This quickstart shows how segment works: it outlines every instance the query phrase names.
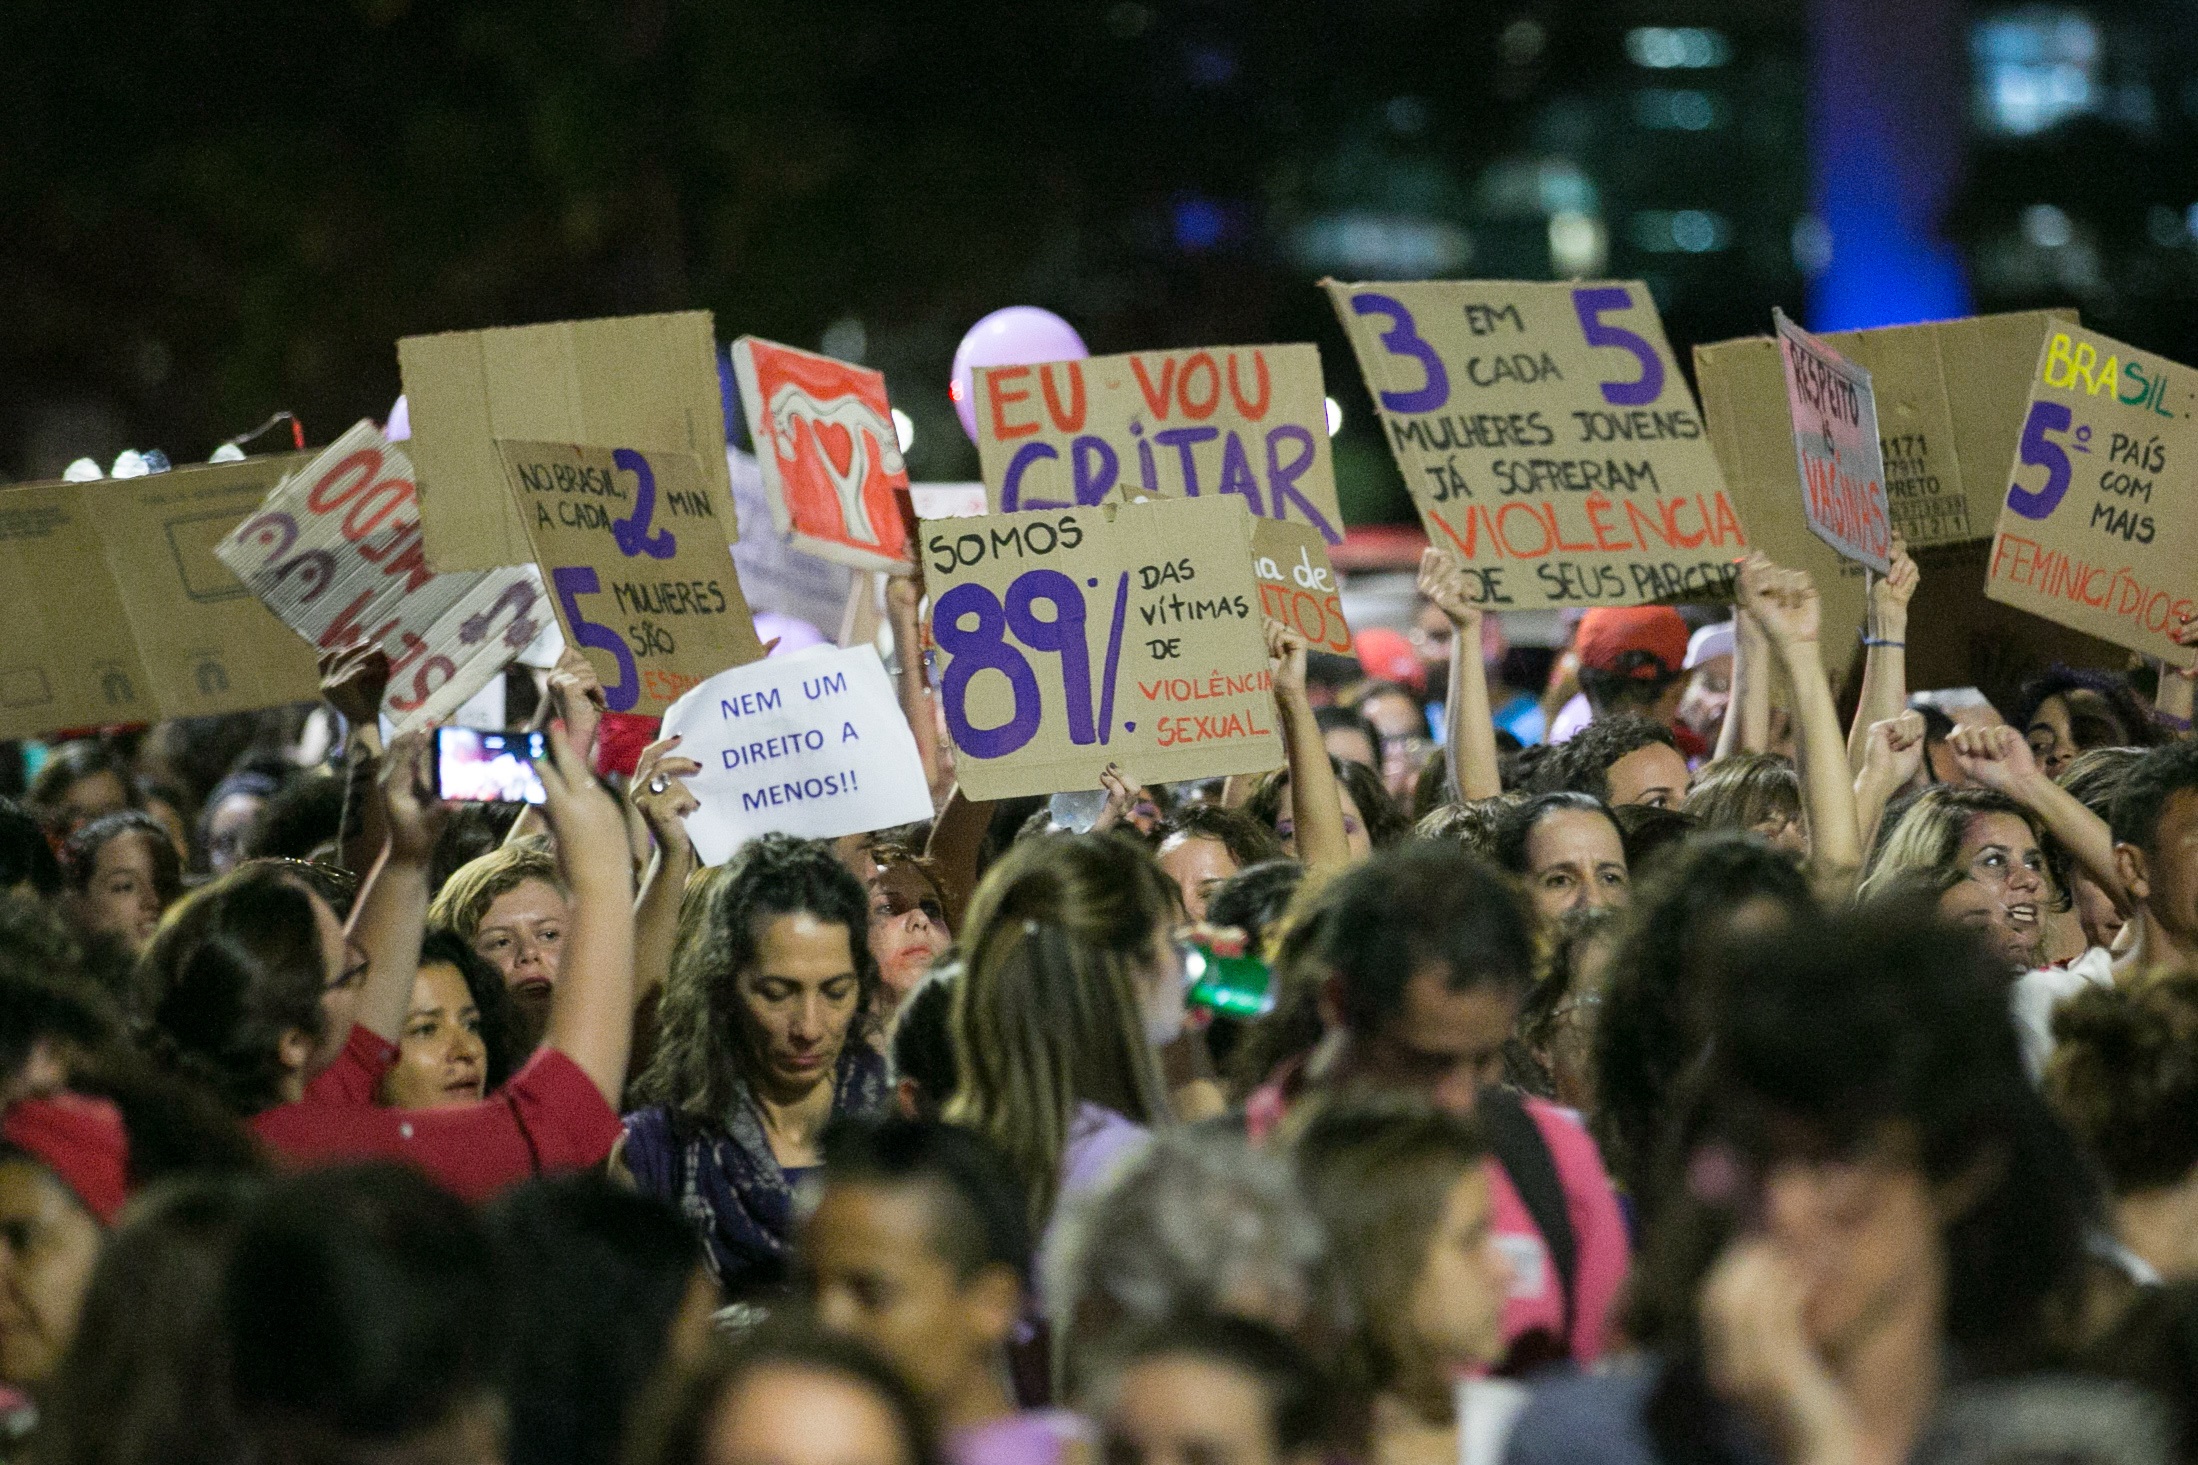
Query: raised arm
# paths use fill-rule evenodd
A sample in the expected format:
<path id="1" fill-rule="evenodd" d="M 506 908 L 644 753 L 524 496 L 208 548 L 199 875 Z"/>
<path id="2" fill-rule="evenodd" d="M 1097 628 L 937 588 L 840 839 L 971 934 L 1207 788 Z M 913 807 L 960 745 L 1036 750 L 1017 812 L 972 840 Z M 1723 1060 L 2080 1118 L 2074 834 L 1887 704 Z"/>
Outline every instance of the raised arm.
<path id="1" fill-rule="evenodd" d="M 554 719 L 563 721 L 567 737 L 586 765 L 592 768 L 592 755 L 605 704 L 599 677 L 583 653 L 568 643 L 547 679 L 546 692 L 529 726 L 530 731 L 546 729 Z M 507 833 L 504 844 L 517 844 L 543 835 L 548 828 L 543 812 L 531 804 L 522 810 Z"/>
<path id="2" fill-rule="evenodd" d="M 2126 917 L 2135 910 L 2118 870 L 2110 827 L 2040 769 L 2022 731 L 2005 725 L 1957 727 L 1947 744 L 1962 771 L 1974 781 L 2003 794 L 2030 810 L 2072 855 Z"/>
<path id="3" fill-rule="evenodd" d="M 1926 725 L 1921 712 L 1904 711 L 1898 717 L 1874 723 L 1866 730 L 1862 766 L 1855 779 L 1855 797 L 1860 842 L 1865 854 L 1874 846 L 1884 811 L 1892 798 L 1914 778 L 1925 756 Z"/>
<path id="4" fill-rule="evenodd" d="M 886 587 L 886 608 L 898 665 L 896 687 L 898 700 L 919 752 L 935 808 L 942 807 L 949 791 L 949 772 L 942 752 L 928 684 L 919 611 L 924 586 L 919 574 L 889 577 Z"/>
<path id="5" fill-rule="evenodd" d="M 614 1109 L 620 1102 L 630 1056 L 635 990 L 635 932 L 630 851 L 620 806 L 595 781 L 585 759 L 559 727 L 548 733 L 549 755 L 537 766 L 546 794 L 545 809 L 564 879 L 572 893 L 571 920 L 558 982 L 554 985 L 544 1041 L 579 1065 Z"/>
<path id="6" fill-rule="evenodd" d="M 1807 573 L 1782 569 L 1755 553 L 1743 567 L 1740 584 L 1742 614 L 1756 620 L 1772 654 L 1793 688 L 1797 760 L 1810 836 L 1810 864 L 1820 888 L 1828 890 L 1853 879 L 1861 867 L 1862 852 L 1854 793 L 1834 703 L 1817 645 L 1821 614 L 1818 592 Z"/>
<path id="7" fill-rule="evenodd" d="M 1306 688 L 1308 645 L 1303 637 L 1270 616 L 1264 626 L 1290 781 L 1295 843 L 1298 857 L 1309 873 L 1341 869 L 1349 864 L 1351 857 L 1337 782 Z"/>
<path id="8" fill-rule="evenodd" d="M 2155 721 L 2178 737 L 2189 737 L 2193 730 L 2194 687 L 2198 687 L 2198 666 L 2183 670 L 2163 664 L 2160 668 L 2155 700 Z M 2198 620 L 2189 612 L 2169 632 L 2179 645 L 2187 647 L 2198 645 Z"/>
<path id="9" fill-rule="evenodd" d="M 635 999 L 638 1003 L 668 980 L 683 895 L 699 860 L 682 821 L 700 805 L 681 780 L 702 771 L 700 764 L 674 752 L 681 739 L 676 736 L 651 743 L 640 755 L 627 796 L 649 828 L 655 846 L 635 902 Z"/>
<path id="10" fill-rule="evenodd" d="M 1867 742 L 1874 724 L 1895 719 L 1905 711 L 1907 694 L 1905 659 L 1909 603 L 1919 582 L 1919 572 L 1901 537 L 1895 536 L 1890 569 L 1885 575 L 1874 577 L 1870 588 L 1868 622 L 1864 634 L 1865 659 L 1862 685 L 1854 720 L 1848 734 L 1847 751 L 1851 775 L 1862 773 Z"/>
<path id="11" fill-rule="evenodd" d="M 1446 712 L 1447 793 L 1453 800 L 1464 802 L 1496 797 L 1502 792 L 1486 669 L 1480 651 L 1483 610 L 1468 595 L 1465 578 L 1454 558 L 1432 545 L 1422 553 L 1417 589 L 1448 619 L 1453 629 Z"/>
<path id="12" fill-rule="evenodd" d="M 382 750 L 378 714 L 390 674 L 389 658 L 379 642 L 365 642 L 319 655 L 322 699 L 345 720 L 347 734 L 344 751 L 344 801 L 339 818 L 338 859 L 344 868 L 357 872 L 369 869 L 380 851 L 386 835 L 375 785 Z"/>
<path id="13" fill-rule="evenodd" d="M 363 886 L 350 923 L 351 934 L 368 956 L 370 964 L 355 1020 L 386 1041 L 396 1042 L 410 1004 L 429 904 L 429 863 L 447 808 L 433 796 L 432 735 L 421 730 L 395 739 L 384 761 L 380 787 L 387 837 L 380 859 Z"/>
<path id="14" fill-rule="evenodd" d="M 1771 686 L 1770 649 L 1760 625 L 1749 615 L 1736 608 L 1733 676 L 1726 715 L 1713 756 L 1713 762 L 1740 753 L 1766 751 L 1769 745 Z"/>

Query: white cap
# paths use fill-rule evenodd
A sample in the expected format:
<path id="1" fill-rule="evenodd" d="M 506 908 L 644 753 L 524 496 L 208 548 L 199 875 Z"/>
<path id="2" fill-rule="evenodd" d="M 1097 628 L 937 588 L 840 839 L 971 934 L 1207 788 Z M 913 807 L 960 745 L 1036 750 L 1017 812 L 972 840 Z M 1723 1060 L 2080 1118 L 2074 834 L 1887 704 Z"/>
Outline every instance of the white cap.
<path id="1" fill-rule="evenodd" d="M 1682 669 L 1691 670 L 1712 659 L 1733 654 L 1735 643 L 1734 625 L 1730 620 L 1701 627 L 1691 635 Z"/>

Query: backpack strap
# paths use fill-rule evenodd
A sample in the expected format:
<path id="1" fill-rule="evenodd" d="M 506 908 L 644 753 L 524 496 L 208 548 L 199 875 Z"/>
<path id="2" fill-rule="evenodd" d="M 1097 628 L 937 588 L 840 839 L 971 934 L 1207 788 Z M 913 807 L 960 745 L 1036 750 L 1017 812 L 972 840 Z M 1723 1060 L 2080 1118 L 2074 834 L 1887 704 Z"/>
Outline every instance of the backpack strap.
<path id="1" fill-rule="evenodd" d="M 1511 1090 L 1491 1087 L 1480 1093 L 1475 1113 L 1496 1159 L 1503 1167 L 1542 1238 L 1560 1280 L 1564 1343 L 1569 1352 L 1576 1308 L 1577 1244 L 1562 1183 L 1545 1136 L 1519 1096 Z"/>

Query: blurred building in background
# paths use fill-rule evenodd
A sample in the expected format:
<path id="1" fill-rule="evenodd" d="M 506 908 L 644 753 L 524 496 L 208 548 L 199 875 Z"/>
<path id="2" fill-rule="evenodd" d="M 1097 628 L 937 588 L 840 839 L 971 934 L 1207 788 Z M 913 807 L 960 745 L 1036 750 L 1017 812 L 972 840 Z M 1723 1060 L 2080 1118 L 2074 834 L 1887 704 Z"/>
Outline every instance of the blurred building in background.
<path id="1" fill-rule="evenodd" d="M 944 391 L 955 341 L 986 310 L 1025 301 L 1061 311 L 1099 352 L 1202 342 L 1316 340 L 1342 417 L 1335 461 L 1354 520 L 1409 521 L 1409 506 L 1317 278 L 1612 275 L 1648 281 L 1683 363 L 1692 343 L 1765 330 L 1773 303 L 1827 327 L 2060 302 L 2145 347 L 2198 361 L 2198 184 L 2189 135 L 2198 112 L 2198 8 L 2157 0 L 1970 6 L 1947 0 L 1604 0 L 1465 5 L 1435 0 L 1069 0 L 1052 5 L 625 1 L 548 10 L 527 0 L 357 0 L 318 8 L 233 0 L 219 7 L 128 7 L 94 35 L 70 6 L 21 7 L 0 50 L 0 210 L 0 475 L 49 477 L 74 456 L 159 445 L 180 463 L 286 407 L 322 442 L 396 395 L 395 337 L 420 331 L 696 306 L 715 310 L 722 338 L 749 331 L 879 366 L 911 424 L 910 469 L 924 481 L 976 476 Z"/>

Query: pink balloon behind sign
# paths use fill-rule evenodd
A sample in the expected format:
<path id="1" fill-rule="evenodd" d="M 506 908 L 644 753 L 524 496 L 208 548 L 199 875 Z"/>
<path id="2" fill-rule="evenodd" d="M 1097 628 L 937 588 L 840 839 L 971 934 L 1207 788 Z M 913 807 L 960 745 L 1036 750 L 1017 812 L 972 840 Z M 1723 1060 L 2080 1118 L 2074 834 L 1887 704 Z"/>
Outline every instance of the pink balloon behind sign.
<path id="1" fill-rule="evenodd" d="M 1009 306 L 985 315 L 965 334 L 953 358 L 950 394 L 962 427 L 973 443 L 977 436 L 973 376 L 974 368 L 1083 359 L 1091 354 L 1079 335 L 1065 320 L 1039 307 Z"/>
<path id="2" fill-rule="evenodd" d="M 390 442 L 408 441 L 411 434 L 409 416 L 409 404 L 406 396 L 400 395 L 393 404 L 383 429 L 383 437 Z"/>

